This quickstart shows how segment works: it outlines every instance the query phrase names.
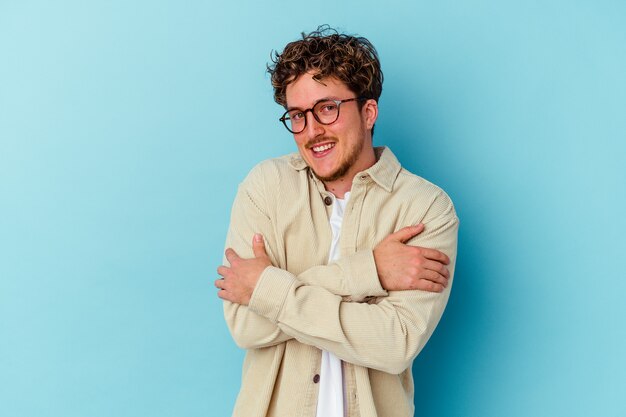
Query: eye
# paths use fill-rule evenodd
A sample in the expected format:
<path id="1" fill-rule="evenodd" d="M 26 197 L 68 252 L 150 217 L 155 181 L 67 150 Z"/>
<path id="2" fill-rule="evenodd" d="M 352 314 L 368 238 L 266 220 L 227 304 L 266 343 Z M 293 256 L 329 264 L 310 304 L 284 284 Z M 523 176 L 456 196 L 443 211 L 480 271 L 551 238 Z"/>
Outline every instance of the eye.
<path id="1" fill-rule="evenodd" d="M 331 114 L 337 111 L 337 106 L 335 102 L 329 101 L 331 102 L 326 102 L 320 103 L 320 107 L 318 108 L 318 112 L 322 114 Z"/>
<path id="2" fill-rule="evenodd" d="M 293 121 L 299 121 L 303 120 L 305 116 L 303 112 L 299 111 L 293 111 L 288 114 L 289 118 Z"/>

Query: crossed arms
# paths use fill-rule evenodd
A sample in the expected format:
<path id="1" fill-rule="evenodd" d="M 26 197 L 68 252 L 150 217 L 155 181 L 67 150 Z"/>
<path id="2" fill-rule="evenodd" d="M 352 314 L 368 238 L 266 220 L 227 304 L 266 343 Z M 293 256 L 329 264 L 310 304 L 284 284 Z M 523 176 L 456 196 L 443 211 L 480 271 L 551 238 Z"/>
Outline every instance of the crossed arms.
<path id="1" fill-rule="evenodd" d="M 271 220 L 242 186 L 234 203 L 232 221 L 227 241 L 225 265 L 218 268 L 218 273 L 224 278 L 216 281 L 219 296 L 223 299 L 226 320 L 237 345 L 248 349 L 261 348 L 278 344 L 294 338 L 303 343 L 330 351 L 345 361 L 391 373 L 399 373 L 406 369 L 430 336 L 443 311 L 449 294 L 447 288 L 451 279 L 454 265 L 445 253 L 455 256 L 458 221 L 450 202 L 450 209 L 424 217 L 422 225 L 402 229 L 386 238 L 372 250 L 361 251 L 324 266 L 316 266 L 296 275 L 272 265 L 279 265 L 275 249 L 278 245 L 272 232 Z"/>

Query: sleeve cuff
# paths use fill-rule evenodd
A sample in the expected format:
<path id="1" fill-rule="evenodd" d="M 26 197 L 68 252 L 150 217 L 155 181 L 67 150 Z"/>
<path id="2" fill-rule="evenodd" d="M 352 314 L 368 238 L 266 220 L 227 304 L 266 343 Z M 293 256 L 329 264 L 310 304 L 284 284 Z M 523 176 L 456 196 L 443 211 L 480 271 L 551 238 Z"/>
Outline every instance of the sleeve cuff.
<path id="1" fill-rule="evenodd" d="M 285 302 L 287 295 L 297 280 L 290 272 L 269 265 L 262 273 L 257 283 L 250 300 L 249 309 L 275 323 L 282 308 Z"/>
<path id="2" fill-rule="evenodd" d="M 363 250 L 354 254 L 347 258 L 344 267 L 346 268 L 347 276 L 351 277 L 350 281 L 350 292 L 354 298 L 377 297 L 388 296 L 387 292 L 380 284 L 372 250 Z"/>

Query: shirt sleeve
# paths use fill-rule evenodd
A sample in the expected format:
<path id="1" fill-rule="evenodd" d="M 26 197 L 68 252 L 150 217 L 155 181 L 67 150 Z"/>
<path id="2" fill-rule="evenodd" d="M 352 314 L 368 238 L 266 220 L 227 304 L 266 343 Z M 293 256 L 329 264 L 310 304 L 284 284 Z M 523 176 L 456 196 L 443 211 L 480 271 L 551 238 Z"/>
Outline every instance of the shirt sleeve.
<path id="1" fill-rule="evenodd" d="M 413 245 L 437 249 L 447 254 L 451 261 L 448 267 L 450 274 L 449 286 L 441 293 L 433 293 L 422 291 L 390 291 L 387 296 L 378 298 L 372 303 L 359 303 L 345 302 L 342 298 L 325 288 L 306 284 L 287 271 L 274 267 L 268 267 L 263 273 L 254 291 L 248 308 L 276 325 L 285 334 L 290 335 L 299 341 L 332 352 L 342 360 L 358 365 L 391 373 L 398 374 L 407 369 L 428 340 L 441 317 L 448 300 L 453 279 L 457 245 L 458 219 L 451 202 L 444 194 L 447 201 L 442 212 L 427 214 L 424 219 L 425 231 L 408 242 Z"/>
<path id="2" fill-rule="evenodd" d="M 254 234 L 259 233 L 264 236 L 268 255 L 273 265 L 280 266 L 275 252 L 277 247 L 276 236 L 268 210 L 264 190 L 263 176 L 258 166 L 244 181 L 239 188 L 232 208 L 230 225 L 225 246 L 234 249 L 237 254 L 244 258 L 253 258 L 252 239 Z M 363 301 L 372 297 L 386 296 L 387 292 L 380 286 L 372 250 L 364 250 L 327 265 L 313 267 L 296 276 L 292 274 L 293 279 L 304 285 L 311 286 L 324 282 L 324 291 L 350 301 Z M 275 322 L 243 305 L 229 302 L 225 300 L 223 305 L 225 318 L 231 334 L 237 345 L 245 349 L 260 348 L 279 344 L 294 337 L 280 329 Z M 224 256 L 223 265 L 230 265 Z M 328 279 L 323 277 L 333 277 Z"/>
<path id="3" fill-rule="evenodd" d="M 254 196 L 253 191 L 261 185 L 256 182 L 255 170 L 253 170 L 239 187 L 231 212 L 231 220 L 226 241 L 226 246 L 231 248 L 242 258 L 253 258 L 252 239 L 255 232 L 264 235 L 268 255 L 273 265 L 277 265 L 276 257 L 274 253 L 275 244 L 272 231 L 271 221 L 264 206 L 264 202 Z M 294 337 L 283 332 L 275 323 L 251 310 L 246 306 L 224 300 L 223 305 L 225 319 L 235 343 L 243 349 L 261 348 L 282 343 Z M 230 265 L 224 255 L 223 265 Z"/>
<path id="4" fill-rule="evenodd" d="M 359 251 L 351 255 L 346 256 L 334 261 L 327 265 L 317 266 L 311 268 L 297 275 L 297 279 L 304 285 L 320 285 L 319 282 L 324 284 L 321 286 L 333 294 L 344 297 L 344 301 L 361 302 L 374 297 L 380 297 L 388 295 L 387 291 L 381 286 L 377 271 L 372 249 L 368 249 Z M 332 279 L 325 279 L 325 277 L 332 277 Z"/>

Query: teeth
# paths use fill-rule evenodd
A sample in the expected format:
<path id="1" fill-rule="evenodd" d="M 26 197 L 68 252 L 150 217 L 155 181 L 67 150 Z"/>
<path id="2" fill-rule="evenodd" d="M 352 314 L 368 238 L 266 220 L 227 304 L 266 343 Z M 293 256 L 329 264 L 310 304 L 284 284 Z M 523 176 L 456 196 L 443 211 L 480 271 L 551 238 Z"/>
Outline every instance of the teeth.
<path id="1" fill-rule="evenodd" d="M 328 144 L 320 146 L 316 146 L 312 148 L 314 152 L 321 152 L 329 149 L 335 146 L 335 144 L 333 143 L 329 143 L 331 144 Z"/>

